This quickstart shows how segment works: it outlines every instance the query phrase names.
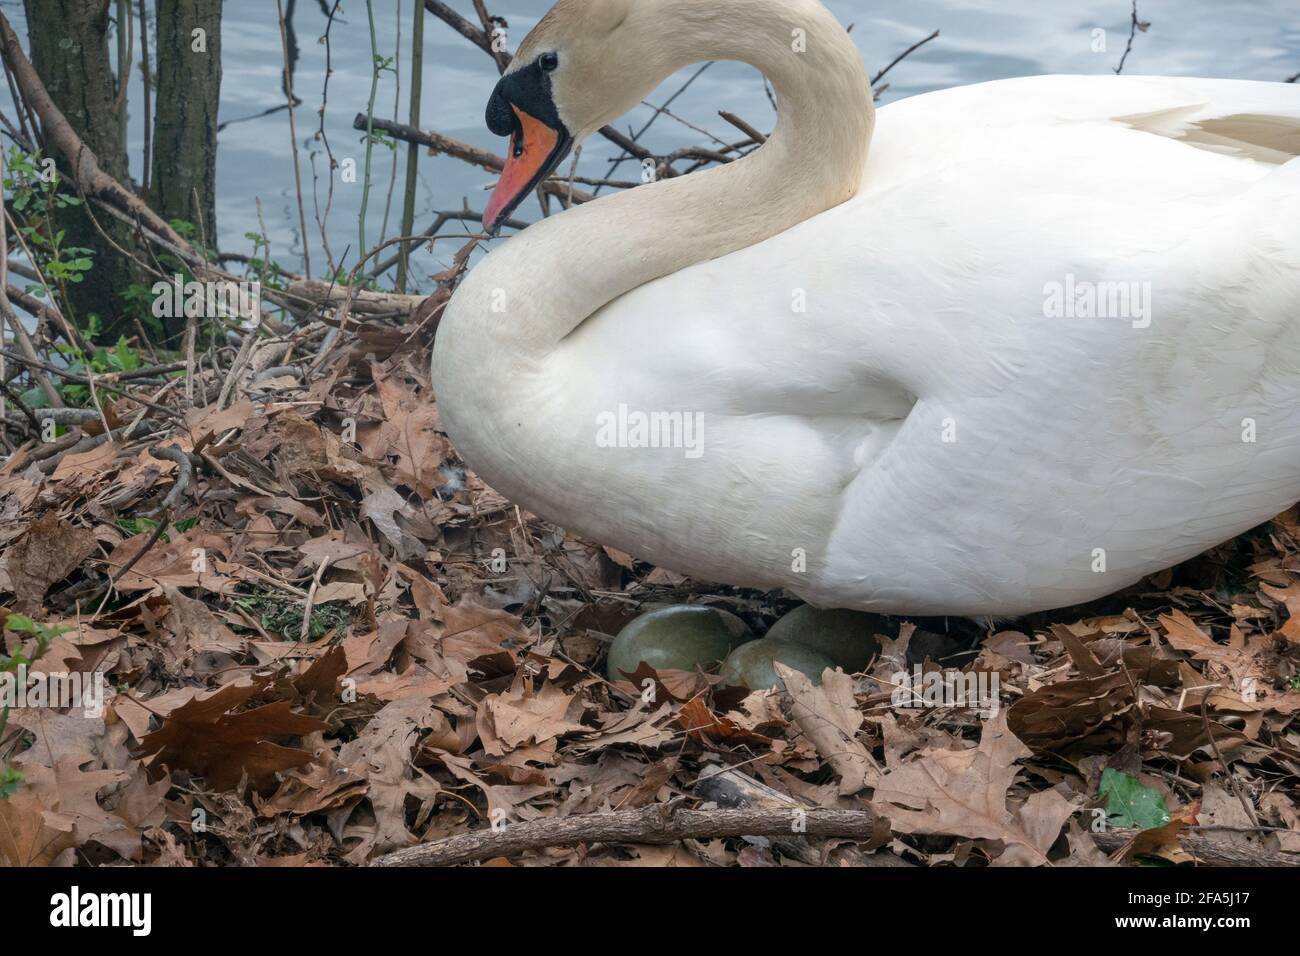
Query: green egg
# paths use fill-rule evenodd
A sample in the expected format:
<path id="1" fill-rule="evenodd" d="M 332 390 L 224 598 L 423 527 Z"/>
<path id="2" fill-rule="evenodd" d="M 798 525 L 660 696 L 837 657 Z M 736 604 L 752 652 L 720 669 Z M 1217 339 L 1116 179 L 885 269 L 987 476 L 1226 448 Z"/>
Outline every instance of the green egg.
<path id="1" fill-rule="evenodd" d="M 627 624 L 612 642 L 607 657 L 607 674 L 610 680 L 625 680 L 643 661 L 656 670 L 671 669 L 692 671 L 699 667 L 711 669 L 727 657 L 734 647 L 751 638 L 752 634 L 741 619 L 725 611 L 703 606 L 675 605 L 643 614 Z"/>
<path id="2" fill-rule="evenodd" d="M 819 609 L 803 604 L 774 623 L 765 638 L 800 644 L 816 650 L 828 657 L 848 673 L 856 673 L 865 668 L 879 647 L 874 634 L 883 628 L 879 615 L 844 609 Z"/>
<path id="3" fill-rule="evenodd" d="M 731 652 L 720 670 L 721 686 L 738 686 L 757 691 L 780 685 L 773 663 L 779 662 L 808 676 L 815 684 L 819 684 L 824 669 L 836 666 L 828 656 L 809 646 L 766 638 L 745 643 Z"/>

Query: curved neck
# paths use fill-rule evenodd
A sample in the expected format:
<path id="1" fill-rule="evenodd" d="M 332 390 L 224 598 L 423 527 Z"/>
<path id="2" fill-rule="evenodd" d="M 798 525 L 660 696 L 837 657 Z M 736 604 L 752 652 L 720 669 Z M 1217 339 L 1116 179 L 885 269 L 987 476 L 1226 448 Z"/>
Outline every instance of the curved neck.
<path id="1" fill-rule="evenodd" d="M 494 251 L 469 274 L 453 300 L 438 335 L 480 335 L 516 357 L 540 357 L 552 349 L 590 315 L 633 288 L 701 261 L 719 257 L 766 239 L 850 198 L 858 189 L 875 118 L 868 75 L 847 33 L 818 0 L 642 0 L 634 6 L 643 29 L 654 32 L 665 76 L 687 65 L 709 59 L 743 61 L 759 69 L 772 84 L 778 100 L 778 122 L 767 142 L 748 156 L 710 170 L 626 190 L 537 223 Z"/>

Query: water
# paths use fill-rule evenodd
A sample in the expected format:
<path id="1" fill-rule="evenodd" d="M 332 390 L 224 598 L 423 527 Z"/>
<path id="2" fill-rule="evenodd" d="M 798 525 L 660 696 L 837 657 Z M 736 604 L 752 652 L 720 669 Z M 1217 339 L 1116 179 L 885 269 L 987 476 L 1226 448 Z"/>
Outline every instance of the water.
<path id="1" fill-rule="evenodd" d="M 1068 2 L 1007 2 L 1003 0 L 829 0 L 828 5 L 847 26 L 873 74 L 908 46 L 937 28 L 942 35 L 891 70 L 882 102 L 949 86 L 1040 73 L 1106 74 L 1119 62 L 1131 29 L 1128 0 L 1072 0 Z M 245 233 L 267 231 L 273 257 L 292 270 L 302 269 L 303 237 L 298 225 L 290 135 L 281 75 L 283 57 L 275 3 L 270 0 L 225 0 L 222 103 L 218 156 L 218 227 L 222 251 L 253 252 Z M 1139 0 L 1140 17 L 1151 22 L 1150 31 L 1136 35 L 1125 73 L 1282 80 L 1300 71 L 1300 9 L 1293 0 L 1257 0 L 1225 4 L 1212 0 Z M 483 108 L 498 74 L 487 56 L 429 14 L 426 18 L 422 125 L 501 154 L 504 144 L 483 127 Z M 325 263 L 312 198 L 314 164 L 317 196 L 325 203 L 327 161 L 317 133 L 326 55 L 322 37 L 331 0 L 284 0 L 299 50 L 293 76 L 295 94 L 302 100 L 296 112 L 308 223 L 307 243 L 316 275 Z M 364 0 L 347 0 L 330 33 L 333 70 L 324 122 L 336 159 L 364 164 L 364 143 L 351 124 L 356 112 L 365 110 L 370 90 L 370 44 Z M 757 72 L 743 65 L 716 63 L 671 106 L 674 114 L 727 140 L 740 138 L 715 112 L 726 108 L 762 129 L 770 128 L 774 115 Z M 416 226 L 425 228 L 437 209 L 481 208 L 494 177 L 451 158 L 420 155 Z M 382 75 L 374 115 L 406 122 L 412 0 L 373 0 L 381 55 L 400 54 L 401 90 L 390 72 Z M 374 149 L 367 241 L 398 235 L 406 145 Z M 355 262 L 362 188 L 360 174 L 356 183 L 337 182 L 326 231 L 337 258 L 351 245 L 346 266 Z M 491 11 L 507 18 L 512 50 L 550 5 L 549 0 L 488 0 Z M 703 141 L 700 134 L 667 117 L 659 117 L 642 141 L 658 154 Z M 460 241 L 451 239 L 415 259 L 412 278 L 427 291 L 429 274 L 445 268 Z M 593 136 L 582 153 L 579 175 L 605 176 L 617 148 Z M 133 175 L 139 176 L 144 143 L 138 70 L 130 98 Z M 0 7 L 25 37 L 21 3 L 5 0 Z M 649 100 L 659 104 L 682 84 L 687 73 L 668 80 Z M 619 122 L 622 129 L 641 127 L 652 113 L 645 107 Z M 474 21 L 472 3 L 452 0 L 452 5 Z M 384 231 L 389 183 L 396 174 L 396 186 Z M 635 179 L 636 166 L 628 163 L 617 174 Z M 1105 50 L 1097 51 L 1097 30 L 1104 30 Z M 0 103 L 12 117 L 6 93 Z M 536 213 L 531 200 L 520 212 Z"/>

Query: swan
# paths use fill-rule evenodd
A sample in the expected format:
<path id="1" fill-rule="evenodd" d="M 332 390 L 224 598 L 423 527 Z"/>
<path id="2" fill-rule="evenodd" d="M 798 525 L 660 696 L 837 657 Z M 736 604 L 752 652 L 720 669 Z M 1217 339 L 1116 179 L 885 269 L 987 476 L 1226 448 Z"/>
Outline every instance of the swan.
<path id="1" fill-rule="evenodd" d="M 817 0 L 559 0 L 527 37 L 487 103 L 488 127 L 511 138 L 510 159 L 484 213 L 489 232 L 585 137 L 640 102 L 671 73 L 700 60 L 742 60 L 764 73 L 776 91 L 779 121 L 765 145 L 735 162 L 613 194 L 537 222 L 488 253 L 459 284 L 437 331 L 431 371 L 444 428 L 469 466 L 518 505 L 581 535 L 698 579 L 791 592 L 813 605 L 892 613 L 1012 617 L 1102 597 L 1249 529 L 1300 500 L 1300 86 L 1275 83 L 1175 78 L 1044 76 L 985 83 L 907 98 L 875 111 L 865 68 L 845 30 Z"/>

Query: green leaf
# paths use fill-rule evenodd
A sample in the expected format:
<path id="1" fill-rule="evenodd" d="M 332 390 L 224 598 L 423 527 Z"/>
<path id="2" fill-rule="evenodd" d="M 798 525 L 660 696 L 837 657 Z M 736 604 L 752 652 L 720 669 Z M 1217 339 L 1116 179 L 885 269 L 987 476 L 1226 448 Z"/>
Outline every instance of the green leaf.
<path id="1" fill-rule="evenodd" d="M 11 768 L 6 768 L 0 775 L 0 798 L 6 798 L 16 791 L 23 780 L 23 775 L 15 769 Z"/>
<path id="2" fill-rule="evenodd" d="M 1169 822 L 1170 815 L 1162 797 L 1159 792 L 1141 783 L 1136 777 L 1107 767 L 1103 772 L 1099 788 L 1098 796 L 1106 798 L 1106 810 L 1110 824 L 1119 827 L 1133 827 L 1144 829 L 1161 826 Z"/>
<path id="3" fill-rule="evenodd" d="M 37 633 L 37 626 L 33 620 L 25 615 L 17 614 L 10 614 L 5 621 L 5 627 L 12 631 L 22 633 Z"/>

